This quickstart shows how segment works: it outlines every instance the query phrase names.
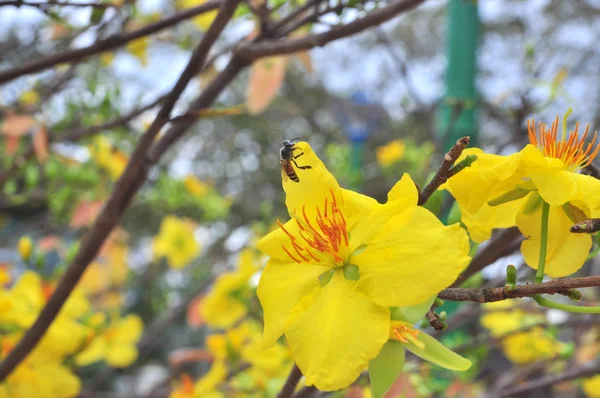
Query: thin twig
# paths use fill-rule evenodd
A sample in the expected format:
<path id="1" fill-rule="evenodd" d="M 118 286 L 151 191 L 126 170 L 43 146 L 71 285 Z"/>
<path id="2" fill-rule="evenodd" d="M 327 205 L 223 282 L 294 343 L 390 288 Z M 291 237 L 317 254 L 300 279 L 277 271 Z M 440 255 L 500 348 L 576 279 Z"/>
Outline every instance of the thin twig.
<path id="1" fill-rule="evenodd" d="M 0 71 L 0 85 L 19 77 L 39 72 L 59 64 L 66 63 L 74 63 L 82 61 L 86 57 L 115 49 L 125 45 L 134 40 L 153 34 L 170 27 L 190 18 L 215 9 L 222 3 L 220 0 L 210 0 L 200 6 L 188 9 L 157 22 L 129 32 L 116 34 L 99 41 L 89 46 L 76 49 L 48 56 L 5 71 Z"/>
<path id="2" fill-rule="evenodd" d="M 514 396 L 542 389 L 562 382 L 579 378 L 592 376 L 600 373 L 600 361 L 592 361 L 582 366 L 573 368 L 568 370 L 563 373 L 559 374 L 548 375 L 540 378 L 524 382 L 513 388 L 508 388 L 490 396 L 490 398 L 502 398 Z"/>
<path id="3" fill-rule="evenodd" d="M 457 160 L 468 145 L 470 140 L 469 137 L 461 137 L 456 143 L 444 156 L 444 160 L 435 174 L 433 178 L 425 187 L 421 192 L 419 196 L 419 200 L 418 205 L 424 205 L 434 192 L 443 184 L 448 180 L 448 173 L 451 167 Z"/>
<path id="4" fill-rule="evenodd" d="M 154 164 L 147 161 L 146 153 L 162 127 L 169 119 L 173 107 L 188 83 L 202 66 L 210 49 L 232 16 L 240 0 L 226 0 L 222 5 L 215 19 L 201 41 L 192 54 L 188 63 L 171 92 L 167 96 L 160 111 L 151 125 L 139 141 L 125 170 L 118 181 L 112 194 L 103 208 L 81 245 L 75 257 L 61 278 L 54 292 L 34 323 L 0 365 L 0 381 L 4 380 L 12 371 L 33 349 L 44 335 L 90 263 L 96 256 L 100 248 L 109 234 L 118 223 L 133 197 L 146 179 L 149 168 Z M 214 100 L 215 96 L 210 101 Z"/>
<path id="5" fill-rule="evenodd" d="M 118 7 L 118 5 L 109 3 L 86 2 L 78 3 L 63 1 L 34 2 L 23 0 L 5 0 L 0 2 L 0 7 L 7 6 L 13 6 L 17 7 L 26 6 L 38 8 L 44 10 L 50 7 L 58 6 L 67 7 L 89 7 L 105 9 L 109 8 Z"/>
<path id="6" fill-rule="evenodd" d="M 296 364 L 294 364 L 291 370 L 285 383 L 280 391 L 277 396 L 277 398 L 291 398 L 293 395 L 300 380 L 302 376 L 302 373 Z"/>
<path id="7" fill-rule="evenodd" d="M 443 300 L 456 301 L 469 301 L 483 303 L 500 301 L 513 298 L 532 297 L 539 294 L 557 294 L 563 291 L 572 289 L 590 287 L 596 287 L 600 286 L 600 276 L 590 276 L 586 277 L 565 279 L 559 279 L 537 284 L 517 285 L 514 290 L 510 291 L 505 287 L 491 288 L 450 288 L 442 290 L 437 296 Z"/>
<path id="8" fill-rule="evenodd" d="M 426 314 L 426 316 L 429 322 L 430 326 L 434 328 L 437 331 L 445 330 L 446 326 L 444 323 L 434 311 L 431 307 Z"/>
<path id="9" fill-rule="evenodd" d="M 309 35 L 294 39 L 280 40 L 275 41 L 269 40 L 243 45 L 237 50 L 237 55 L 244 59 L 252 61 L 256 59 L 269 56 L 290 54 L 323 46 L 331 42 L 342 38 L 347 37 L 388 21 L 401 13 L 409 10 L 424 2 L 426 0 L 395 0 L 388 5 L 373 11 L 364 17 L 355 20 L 347 24 L 334 27 L 325 32 L 316 34 Z"/>

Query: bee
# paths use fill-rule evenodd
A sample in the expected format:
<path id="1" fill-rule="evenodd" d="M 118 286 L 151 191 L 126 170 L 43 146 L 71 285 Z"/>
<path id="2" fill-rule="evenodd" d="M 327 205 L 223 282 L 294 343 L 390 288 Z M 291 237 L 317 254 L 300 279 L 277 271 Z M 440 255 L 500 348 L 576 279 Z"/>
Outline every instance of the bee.
<path id="1" fill-rule="evenodd" d="M 304 151 L 296 156 L 292 153 L 300 148 L 295 147 L 295 141 L 300 138 L 295 138 L 291 140 L 284 140 L 282 143 L 282 147 L 280 150 L 280 161 L 282 168 L 282 173 L 284 180 L 290 179 L 295 182 L 299 182 L 299 178 L 294 169 L 292 163 L 299 169 L 303 170 L 313 168 L 309 165 L 299 166 L 295 160 L 304 154 Z"/>

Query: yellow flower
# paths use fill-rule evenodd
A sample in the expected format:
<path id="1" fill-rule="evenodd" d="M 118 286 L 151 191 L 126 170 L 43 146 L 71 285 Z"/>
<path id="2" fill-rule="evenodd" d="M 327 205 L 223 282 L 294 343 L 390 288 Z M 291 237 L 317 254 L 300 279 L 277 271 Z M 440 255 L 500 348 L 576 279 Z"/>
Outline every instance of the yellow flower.
<path id="1" fill-rule="evenodd" d="M 216 16 L 219 10 L 214 10 L 202 14 L 192 19 L 193 23 L 201 30 L 205 31 L 209 28 Z M 190 8 L 199 6 L 205 3 L 207 0 L 179 0 L 177 3 L 180 7 L 185 8 Z"/>
<path id="2" fill-rule="evenodd" d="M 24 106 L 32 106 L 38 104 L 40 100 L 40 96 L 39 95 L 36 91 L 32 90 L 29 90 L 22 93 L 19 98 L 19 103 Z"/>
<path id="3" fill-rule="evenodd" d="M 143 331 L 143 324 L 139 316 L 131 314 L 123 318 L 112 322 L 103 332 L 93 338 L 86 348 L 75 356 L 75 363 L 80 366 L 84 366 L 98 361 L 103 360 L 112 367 L 126 367 L 130 365 L 137 359 L 138 353 L 136 345 Z"/>
<path id="4" fill-rule="evenodd" d="M 210 185 L 203 182 L 199 180 L 193 175 L 187 175 L 184 180 L 184 185 L 187 191 L 194 196 L 200 198 L 210 191 L 211 188 Z"/>
<path id="5" fill-rule="evenodd" d="M 148 64 L 148 48 L 150 41 L 149 36 L 145 36 L 138 39 L 129 42 L 126 46 L 127 51 L 139 60 L 143 67 Z"/>
<path id="6" fill-rule="evenodd" d="M 503 351 L 508 359 L 512 362 L 517 364 L 522 365 L 537 361 L 550 359 L 560 353 L 562 344 L 546 334 L 543 328 L 539 327 L 522 332 L 509 335 L 502 340 Z"/>
<path id="7" fill-rule="evenodd" d="M 390 166 L 403 158 L 405 152 L 406 146 L 403 140 L 393 140 L 385 145 L 378 148 L 376 152 L 377 160 L 380 165 L 384 167 Z"/>
<path id="8" fill-rule="evenodd" d="M 69 398 L 77 396 L 81 389 L 81 381 L 69 368 L 61 364 L 62 358 L 43 353 L 40 347 L 36 347 L 32 353 L 24 359 L 0 386 L 0 398 L 24 397 Z M 6 356 L 21 337 L 16 335 L 6 335 L 1 337 L 2 359 Z"/>
<path id="9" fill-rule="evenodd" d="M 93 143 L 89 148 L 91 157 L 102 169 L 106 170 L 112 179 L 114 180 L 118 179 L 126 167 L 128 160 L 126 156 L 121 152 L 114 149 L 109 139 L 100 135 L 95 137 Z"/>
<path id="10" fill-rule="evenodd" d="M 600 398 L 600 375 L 599 375 L 584 379 L 582 383 L 583 390 L 587 398 Z"/>
<path id="11" fill-rule="evenodd" d="M 8 284 L 12 281 L 12 278 L 9 267 L 10 268 L 8 264 L 0 264 L 0 287 L 6 286 Z"/>
<path id="12" fill-rule="evenodd" d="M 557 136 L 559 122 L 557 117 L 550 130 L 542 122 L 536 128 L 534 122 L 528 123 L 530 144 L 516 154 L 505 156 L 485 154 L 478 148 L 466 149 L 459 160 L 476 153 L 477 159 L 473 164 L 450 179 L 444 187 L 456 198 L 462 214 L 462 219 L 474 241 L 479 242 L 489 239 L 493 228 L 506 228 L 516 225 L 526 238 L 520 248 L 527 264 L 537 270 L 540 251 L 542 201 L 549 205 L 548 243 L 545 273 L 554 278 L 567 276 L 577 271 L 584 264 L 593 241 L 589 235 L 569 233 L 571 225 L 591 216 L 597 216 L 600 209 L 600 181 L 592 177 L 576 173 L 582 168 L 589 164 L 597 154 L 600 146 L 594 147 L 594 142 L 584 145 L 589 126 L 583 136 L 578 136 L 578 126 L 567 135 L 565 130 L 561 138 Z"/>
<path id="13" fill-rule="evenodd" d="M 189 221 L 169 215 L 164 218 L 161 225 L 159 235 L 154 238 L 153 249 L 156 256 L 161 257 L 166 257 L 169 266 L 176 269 L 181 269 L 186 266 L 189 262 L 199 254 L 200 248 L 194 237 L 194 225 Z"/>
<path id="14" fill-rule="evenodd" d="M 216 390 L 218 386 L 226 380 L 227 374 L 227 367 L 223 361 L 215 361 L 207 373 L 197 381 L 194 387 L 194 392 L 196 397 L 200 397 L 219 398 L 223 396 L 223 394 Z"/>
<path id="15" fill-rule="evenodd" d="M 28 236 L 24 236 L 19 239 L 18 244 L 18 251 L 23 261 L 28 261 L 30 257 L 33 250 L 33 243 L 32 239 Z"/>
<path id="16" fill-rule="evenodd" d="M 202 319 L 210 326 L 216 328 L 227 328 L 247 315 L 247 306 L 246 302 L 250 299 L 249 294 L 250 294 L 248 282 L 251 277 L 257 272 L 258 267 L 254 259 L 254 251 L 247 249 L 240 253 L 239 261 L 237 271 L 225 273 L 218 277 L 210 293 L 201 300 L 199 308 Z"/>
<path id="17" fill-rule="evenodd" d="M 412 179 L 406 173 L 388 194 L 388 202 L 382 205 L 369 197 L 341 188 L 308 144 L 296 143 L 294 155 L 302 154 L 300 166 L 309 165 L 311 169 L 296 169 L 300 182 L 289 180 L 282 182 L 286 195 L 286 205 L 292 219 L 262 239 L 257 247 L 271 258 L 262 274 L 258 288 L 258 295 L 264 311 L 265 326 L 263 340 L 265 347 L 272 347 L 284 332 L 293 357 L 306 378 L 307 385 L 314 385 L 321 390 L 341 389 L 352 383 L 378 353 L 389 338 L 391 324 L 389 307 L 421 304 L 452 283 L 468 263 L 469 240 L 459 225 L 445 226 L 429 211 L 417 205 L 418 194 Z"/>
<path id="18" fill-rule="evenodd" d="M 192 378 L 188 374 L 184 374 L 181 376 L 181 380 L 176 387 L 174 387 L 169 395 L 169 398 L 195 398 L 194 389 L 194 384 Z"/>

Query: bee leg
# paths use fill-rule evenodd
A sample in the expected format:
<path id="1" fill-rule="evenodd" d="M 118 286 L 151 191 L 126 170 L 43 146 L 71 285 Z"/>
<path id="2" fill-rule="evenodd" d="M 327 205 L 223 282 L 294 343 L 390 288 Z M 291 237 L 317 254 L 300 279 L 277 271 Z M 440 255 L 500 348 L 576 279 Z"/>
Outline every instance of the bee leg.
<path id="1" fill-rule="evenodd" d="M 298 169 L 302 169 L 302 170 L 307 169 L 311 169 L 313 168 L 309 165 L 301 166 L 300 167 L 294 159 L 290 159 Z"/>

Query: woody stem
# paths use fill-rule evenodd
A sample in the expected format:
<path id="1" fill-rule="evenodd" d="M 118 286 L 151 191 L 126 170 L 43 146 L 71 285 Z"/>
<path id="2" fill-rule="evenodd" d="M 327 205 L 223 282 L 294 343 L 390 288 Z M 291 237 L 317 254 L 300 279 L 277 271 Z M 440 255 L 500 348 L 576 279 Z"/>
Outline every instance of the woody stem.
<path id="1" fill-rule="evenodd" d="M 540 252 L 538 266 L 537 271 L 535 277 L 535 282 L 540 283 L 543 281 L 545 264 L 546 260 L 547 252 L 548 228 L 549 210 L 549 204 L 544 201 L 542 205 L 541 237 L 540 240 Z"/>

